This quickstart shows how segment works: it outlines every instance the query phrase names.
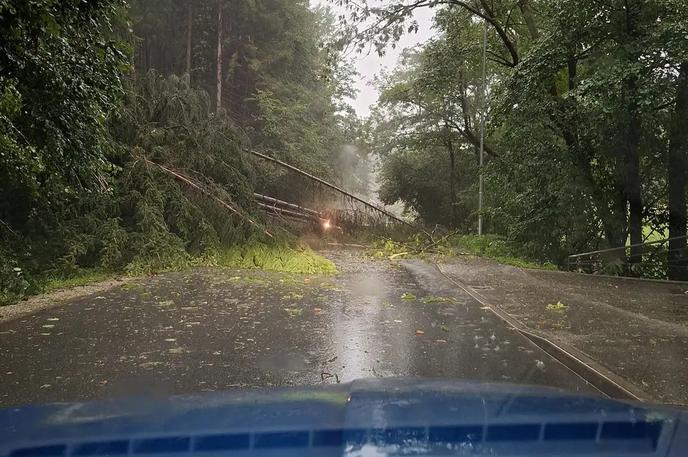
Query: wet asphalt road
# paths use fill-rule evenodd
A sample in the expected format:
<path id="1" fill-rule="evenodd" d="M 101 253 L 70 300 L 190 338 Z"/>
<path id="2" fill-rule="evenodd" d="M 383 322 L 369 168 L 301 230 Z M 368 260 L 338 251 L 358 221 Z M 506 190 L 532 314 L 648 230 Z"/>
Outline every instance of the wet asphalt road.
<path id="1" fill-rule="evenodd" d="M 0 325 L 0 406 L 61 401 L 79 401 L 131 395 L 162 395 L 231 389 L 343 382 L 366 377 L 413 376 L 545 385 L 581 392 L 595 392 L 593 388 L 512 329 L 480 304 L 447 281 L 432 265 L 415 260 L 396 262 L 371 260 L 354 250 L 325 252 L 338 265 L 340 275 L 323 277 L 220 269 L 204 269 L 160 275 L 81 298 Z"/>

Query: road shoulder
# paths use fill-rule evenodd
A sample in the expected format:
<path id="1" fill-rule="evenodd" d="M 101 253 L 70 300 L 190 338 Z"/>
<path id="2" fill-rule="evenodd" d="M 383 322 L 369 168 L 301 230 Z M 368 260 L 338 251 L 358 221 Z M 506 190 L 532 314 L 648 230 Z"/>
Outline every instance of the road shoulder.
<path id="1" fill-rule="evenodd" d="M 8 322 L 26 316 L 31 315 L 39 311 L 50 308 L 63 305 L 70 301 L 89 295 L 104 292 L 118 286 L 122 286 L 138 278 L 132 277 L 124 276 L 96 282 L 85 285 L 59 289 L 43 294 L 30 297 L 15 304 L 0 307 L 0 323 Z"/>
<path id="2" fill-rule="evenodd" d="M 674 404 L 688 404 L 688 318 L 688 299 L 682 286 L 677 284 L 637 283 L 613 278 L 598 278 L 568 273 L 528 270 L 498 264 L 486 259 L 464 256 L 443 260 L 438 266 L 445 275 L 459 285 L 476 294 L 514 325 L 546 339 L 636 394 L 639 398 Z"/>

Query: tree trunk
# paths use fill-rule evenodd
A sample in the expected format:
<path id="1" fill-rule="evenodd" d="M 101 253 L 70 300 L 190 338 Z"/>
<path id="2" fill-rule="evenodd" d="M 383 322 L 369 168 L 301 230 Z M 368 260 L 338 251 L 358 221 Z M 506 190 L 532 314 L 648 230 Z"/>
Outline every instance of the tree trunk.
<path id="1" fill-rule="evenodd" d="M 217 0 L 217 49 L 216 72 L 216 113 L 220 111 L 222 103 L 222 0 Z"/>
<path id="2" fill-rule="evenodd" d="M 642 219 L 643 207 L 641 195 L 640 160 L 640 146 L 641 122 L 636 102 L 637 92 L 637 83 L 635 78 L 629 78 L 625 83 L 626 95 L 628 110 L 628 121 L 626 125 L 624 160 L 625 182 L 625 191 L 629 207 L 629 214 L 628 227 L 631 245 L 643 243 L 643 223 Z M 642 262 L 642 246 L 631 247 L 629 260 L 630 264 L 636 264 Z"/>
<path id="3" fill-rule="evenodd" d="M 456 195 L 455 182 L 456 178 L 455 167 L 455 153 L 453 147 L 453 143 L 450 137 L 447 137 L 446 144 L 448 152 L 450 165 L 449 182 L 449 196 L 451 208 L 452 226 L 454 226 L 457 222 Z"/>
<path id="4" fill-rule="evenodd" d="M 669 238 L 684 237 L 679 239 L 669 241 L 668 268 L 668 278 L 674 280 L 688 280 L 688 263 L 686 259 L 687 242 L 685 237 L 687 233 L 687 223 L 686 179 L 688 179 L 688 62 L 684 62 L 681 66 L 677 87 L 676 101 L 671 123 L 668 165 L 668 182 Z"/>
<path id="5" fill-rule="evenodd" d="M 626 117 L 625 128 L 621 128 L 624 150 L 623 160 L 625 177 L 625 194 L 628 201 L 629 211 L 628 228 L 631 246 L 643 243 L 643 224 L 642 220 L 643 208 L 641 193 L 640 164 L 640 146 L 642 125 L 638 103 L 638 81 L 636 75 L 630 74 L 624 80 L 622 86 L 622 97 L 626 110 Z M 639 1 L 631 5 L 625 0 L 625 34 L 622 38 L 622 45 L 633 45 L 640 37 L 638 26 L 642 5 Z M 629 261 L 630 266 L 642 262 L 642 246 L 631 247 Z M 629 63 L 634 64 L 639 61 L 640 55 L 631 52 Z"/>
<path id="6" fill-rule="evenodd" d="M 186 73 L 190 78 L 191 72 L 192 50 L 192 38 L 193 16 L 192 6 L 190 2 L 188 6 L 187 17 L 187 26 L 186 49 Z"/>
<path id="7" fill-rule="evenodd" d="M 528 0 L 519 0 L 518 4 L 522 15 L 525 21 L 530 35 L 533 40 L 537 40 L 540 34 L 536 24 L 531 10 L 529 4 Z"/>
<path id="8" fill-rule="evenodd" d="M 626 224 L 626 210 L 627 202 L 624 190 L 624 183 L 623 174 L 617 170 L 613 184 L 613 191 L 607 192 L 596 183 L 591 165 L 592 153 L 592 146 L 580 140 L 578 133 L 577 119 L 576 112 L 568 116 L 570 121 L 566 121 L 567 116 L 553 117 L 553 121 L 558 122 L 562 135 L 576 171 L 580 183 L 594 202 L 596 213 L 600 220 L 607 243 L 610 248 L 620 247 L 624 246 L 627 233 Z M 621 249 L 609 252 L 605 258 L 606 262 L 625 264 L 625 251 Z M 561 98 L 557 98 L 561 104 L 560 114 L 567 110 L 575 110 L 575 105 L 569 107 Z M 569 83 L 575 83 L 575 72 L 569 61 Z M 568 89 L 573 90 L 576 85 L 572 85 Z"/>
<path id="9" fill-rule="evenodd" d="M 574 91 L 577 86 L 577 60 L 572 54 L 567 61 L 568 85 L 569 91 Z"/>
<path id="10" fill-rule="evenodd" d="M 611 248 L 623 248 L 604 254 L 604 261 L 608 264 L 617 264 L 619 268 L 626 268 L 626 252 L 624 248 L 627 237 L 627 201 L 623 179 L 619 178 L 615 182 L 611 197 L 611 210 L 608 218 L 603 223 L 605 236 Z"/>
<path id="11" fill-rule="evenodd" d="M 145 41 L 145 71 L 146 73 L 150 71 L 151 69 L 151 44 L 150 37 L 146 37 L 144 43 Z"/>

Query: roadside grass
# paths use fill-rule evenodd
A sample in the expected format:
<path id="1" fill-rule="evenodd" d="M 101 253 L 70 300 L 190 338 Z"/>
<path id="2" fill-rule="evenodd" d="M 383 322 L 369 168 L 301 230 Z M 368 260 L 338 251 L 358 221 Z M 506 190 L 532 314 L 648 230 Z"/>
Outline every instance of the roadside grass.
<path id="1" fill-rule="evenodd" d="M 117 276 L 128 276 L 133 277 L 170 271 L 182 271 L 195 267 L 218 267 L 244 269 L 260 269 L 293 274 L 336 274 L 337 270 L 335 264 L 318 254 L 303 244 L 295 242 L 264 242 L 254 238 L 243 244 L 211 251 L 201 256 L 194 257 L 174 258 L 164 263 L 144 264 L 138 265 L 134 268 L 125 268 L 118 270 L 109 270 L 94 268 L 78 269 L 62 276 L 53 274 L 32 277 L 30 281 L 23 280 L 23 271 L 18 270 L 10 287 L 0 284 L 0 306 L 10 305 L 29 297 L 57 290 L 87 285 L 111 279 Z"/>
<path id="2" fill-rule="evenodd" d="M 549 262 L 540 262 L 527 256 L 519 245 L 496 235 L 452 235 L 445 238 L 440 238 L 439 242 L 432 243 L 431 249 L 424 249 L 430 244 L 426 235 L 418 234 L 404 241 L 395 241 L 391 239 L 380 239 L 373 243 L 371 248 L 368 252 L 371 257 L 392 260 L 400 258 L 413 257 L 424 258 L 431 254 L 438 255 L 442 257 L 451 257 L 461 255 L 471 255 L 491 259 L 502 264 L 531 269 L 557 270 L 557 266 Z"/>
<path id="3" fill-rule="evenodd" d="M 502 237 L 495 235 L 485 235 L 481 236 L 473 235 L 456 235 L 449 238 L 448 243 L 456 250 L 454 254 L 467 254 L 491 259 L 501 264 L 530 269 L 542 269 L 554 271 L 558 269 L 556 265 L 549 262 L 539 262 L 533 259 L 528 258 L 520 249 L 519 245 L 509 241 Z"/>
<path id="4" fill-rule="evenodd" d="M 83 269 L 76 272 L 73 276 L 65 278 L 47 278 L 45 281 L 42 292 L 48 292 L 61 289 L 83 286 L 110 279 L 117 275 L 117 272 L 97 269 Z"/>
<path id="5" fill-rule="evenodd" d="M 20 273 L 17 277 L 9 286 L 0 284 L 0 306 L 10 305 L 28 297 L 58 290 L 88 285 L 109 279 L 124 273 L 99 269 L 78 269 L 67 276 L 61 277 L 48 274 L 31 278 L 31 281 L 24 280 Z"/>

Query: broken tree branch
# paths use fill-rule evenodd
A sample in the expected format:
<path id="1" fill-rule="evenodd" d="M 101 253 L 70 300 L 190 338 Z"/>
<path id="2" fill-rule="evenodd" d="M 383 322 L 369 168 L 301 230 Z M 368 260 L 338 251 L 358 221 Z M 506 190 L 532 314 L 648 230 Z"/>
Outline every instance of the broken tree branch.
<path id="1" fill-rule="evenodd" d="M 275 158 L 253 151 L 249 151 L 255 156 L 279 165 L 307 177 L 308 178 L 334 190 L 380 213 L 393 220 L 411 227 L 417 229 L 415 225 L 404 220 L 392 214 L 387 211 L 372 204 L 334 185 L 300 169 Z"/>
<path id="2" fill-rule="evenodd" d="M 293 209 L 301 212 L 310 214 L 317 217 L 322 218 L 322 214 L 315 210 L 297 205 L 286 201 L 281 200 L 258 193 L 254 193 L 254 197 L 259 201 L 270 204 L 273 206 L 282 207 Z"/>
<path id="3" fill-rule="evenodd" d="M 243 213 L 233 206 L 215 195 L 201 184 L 182 174 L 167 167 L 152 161 L 145 157 L 141 157 L 142 160 L 147 163 L 156 166 L 165 172 L 173 176 L 178 180 L 197 190 L 216 201 L 220 205 L 239 217 L 241 219 L 262 230 L 265 234 L 273 239 L 273 235 L 248 216 Z"/>

